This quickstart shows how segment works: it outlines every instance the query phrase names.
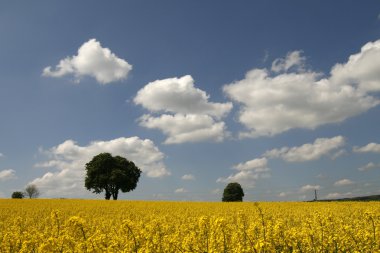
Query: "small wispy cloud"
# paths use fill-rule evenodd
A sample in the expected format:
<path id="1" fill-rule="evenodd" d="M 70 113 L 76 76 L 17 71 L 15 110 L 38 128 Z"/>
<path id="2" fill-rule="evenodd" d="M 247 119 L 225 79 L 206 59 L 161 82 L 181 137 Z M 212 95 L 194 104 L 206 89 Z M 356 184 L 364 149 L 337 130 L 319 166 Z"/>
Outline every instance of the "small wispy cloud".
<path id="1" fill-rule="evenodd" d="M 380 168 L 380 164 L 376 164 L 372 162 L 371 162 L 357 169 L 360 171 L 365 172 L 363 171 L 368 171 L 376 168 Z"/>
<path id="2" fill-rule="evenodd" d="M 15 179 L 16 177 L 15 170 L 11 169 L 6 169 L 8 170 L 4 170 L 0 171 L 0 181 L 6 181 L 11 179 Z"/>
<path id="3" fill-rule="evenodd" d="M 191 174 L 186 174 L 182 176 L 181 179 L 184 180 L 195 180 L 195 176 Z"/>
<path id="4" fill-rule="evenodd" d="M 325 196 L 326 199 L 333 199 L 344 198 L 351 197 L 353 196 L 352 192 L 341 193 L 335 192 L 334 193 L 330 193 Z"/>
<path id="5" fill-rule="evenodd" d="M 302 186 L 299 190 L 299 192 L 303 193 L 313 190 L 313 191 L 316 190 L 320 190 L 321 188 L 321 186 L 319 185 L 311 185 L 310 184 Z"/>
<path id="6" fill-rule="evenodd" d="M 334 184 L 334 186 L 345 186 L 354 184 L 354 182 L 352 180 L 348 179 L 343 179 L 336 181 Z"/>
<path id="7" fill-rule="evenodd" d="M 184 188 L 179 188 L 177 189 L 173 192 L 178 193 L 186 193 L 189 191 Z"/>

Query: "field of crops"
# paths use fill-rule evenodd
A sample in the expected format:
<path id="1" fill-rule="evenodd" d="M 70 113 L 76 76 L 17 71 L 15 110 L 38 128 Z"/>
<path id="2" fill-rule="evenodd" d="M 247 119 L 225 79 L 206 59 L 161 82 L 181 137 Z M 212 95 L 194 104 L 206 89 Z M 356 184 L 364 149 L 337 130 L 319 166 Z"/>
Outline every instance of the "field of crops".
<path id="1" fill-rule="evenodd" d="M 212 203 L 120 201 L 86 200 L 22 200 L 0 199 L 0 252 L 380 252 L 380 203 L 355 203 L 351 202 L 339 203 Z"/>

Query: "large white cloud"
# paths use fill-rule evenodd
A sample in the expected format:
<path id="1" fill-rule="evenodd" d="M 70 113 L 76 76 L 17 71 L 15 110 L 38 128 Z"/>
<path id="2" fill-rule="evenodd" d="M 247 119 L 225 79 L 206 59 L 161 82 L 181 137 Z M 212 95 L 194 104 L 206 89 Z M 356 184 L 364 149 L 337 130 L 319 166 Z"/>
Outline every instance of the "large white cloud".
<path id="1" fill-rule="evenodd" d="M 225 116 L 232 108 L 232 103 L 214 103 L 208 101 L 209 97 L 206 92 L 199 89 L 194 86 L 194 80 L 189 74 L 180 78 L 170 78 L 156 81 L 149 83 L 139 91 L 134 99 L 135 103 L 142 106 L 152 112 L 166 112 L 186 114 L 205 114 L 217 117 L 219 118 Z"/>
<path id="2" fill-rule="evenodd" d="M 167 137 L 164 144 L 175 144 L 187 142 L 214 141 L 221 141 L 229 134 L 221 118 L 227 115 L 232 108 L 232 103 L 215 103 L 209 101 L 209 95 L 194 86 L 194 80 L 189 74 L 180 78 L 171 78 L 155 81 L 148 84 L 139 91 L 134 99 L 135 104 L 141 105 L 152 113 L 144 115 L 138 119 L 140 125 L 147 128 L 161 130 Z"/>
<path id="3" fill-rule="evenodd" d="M 333 68 L 331 72 L 331 81 L 340 85 L 345 84 L 357 86 L 362 90 L 368 92 L 379 92 L 380 90 L 380 40 L 376 40 L 378 41 L 368 43 L 364 45 L 359 53 L 350 56 L 347 62 L 343 64 L 336 64 Z"/>
<path id="4" fill-rule="evenodd" d="M 34 179 L 31 183 L 36 184 L 46 196 L 56 196 L 81 194 L 85 194 L 84 186 L 85 168 L 85 164 L 91 160 L 96 155 L 103 152 L 108 152 L 114 155 L 120 155 L 134 162 L 143 172 L 147 177 L 162 177 L 170 174 L 163 163 L 164 155 L 154 144 L 150 139 L 142 139 L 135 137 L 126 138 L 122 137 L 108 141 L 95 141 L 86 146 L 80 146 L 72 140 L 68 140 L 44 152 L 50 158 L 34 166 L 39 167 L 52 168 L 56 170 L 45 173 L 42 177 Z"/>
<path id="5" fill-rule="evenodd" d="M 187 114 L 179 114 L 171 115 L 166 114 L 156 117 L 149 115 L 143 115 L 139 120 L 140 125 L 152 129 L 158 129 L 168 136 L 164 143 L 167 144 L 175 144 L 187 142 L 196 142 L 208 140 L 221 141 L 228 135 L 224 122 L 217 122 L 211 117 L 207 115 Z"/>
<path id="6" fill-rule="evenodd" d="M 267 163 L 268 162 L 266 158 L 258 158 L 242 163 L 236 165 L 232 168 L 239 171 L 225 178 L 221 177 L 217 179 L 217 183 L 223 183 L 238 182 L 243 186 L 249 188 L 253 188 L 257 180 L 263 178 L 270 178 L 270 168 L 268 168 Z"/>
<path id="7" fill-rule="evenodd" d="M 296 128 L 314 129 L 319 126 L 331 123 L 337 123 L 366 111 L 376 106 L 380 103 L 376 97 L 372 96 L 369 92 L 380 91 L 380 40 L 373 43 L 366 44 L 358 54 L 351 56 L 346 64 L 338 64 L 333 67 L 330 76 L 322 79 L 322 74 L 310 71 L 303 71 L 299 67 L 296 71 L 272 75 L 267 69 L 255 69 L 248 71 L 244 79 L 224 86 L 223 90 L 231 99 L 241 104 L 238 119 L 249 131 L 240 133 L 240 137 L 272 136 Z M 288 70 L 293 66 L 302 66 L 303 59 L 293 53 L 293 58 L 290 53 L 287 58 L 279 62 L 274 62 L 274 71 Z"/>
<path id="8" fill-rule="evenodd" d="M 6 181 L 11 179 L 15 179 L 16 177 L 15 170 L 11 169 L 8 169 L 0 171 L 0 181 Z"/>
<path id="9" fill-rule="evenodd" d="M 100 43 L 95 39 L 91 39 L 84 43 L 78 50 L 78 54 L 61 60 L 54 70 L 51 66 L 44 68 L 43 72 L 43 76 L 60 77 L 70 74 L 74 75 L 77 79 L 78 82 L 82 76 L 93 76 L 99 83 L 104 84 L 125 79 L 133 67 L 126 61 L 118 57 L 107 48 L 103 48 Z"/>
<path id="10" fill-rule="evenodd" d="M 284 147 L 277 149 L 273 149 L 265 152 L 264 156 L 270 158 L 280 158 L 286 161 L 291 162 L 302 162 L 307 161 L 316 160 L 320 158 L 325 155 L 327 155 L 341 147 L 345 144 L 345 140 L 343 136 L 337 136 L 330 138 L 319 138 L 314 141 L 314 143 L 307 143 L 297 147 Z"/>

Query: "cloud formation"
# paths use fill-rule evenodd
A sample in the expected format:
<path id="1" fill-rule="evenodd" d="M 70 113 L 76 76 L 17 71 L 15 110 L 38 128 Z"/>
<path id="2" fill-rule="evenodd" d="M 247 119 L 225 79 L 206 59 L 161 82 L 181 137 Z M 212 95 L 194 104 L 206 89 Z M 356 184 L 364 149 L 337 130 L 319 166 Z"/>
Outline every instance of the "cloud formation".
<path id="1" fill-rule="evenodd" d="M 89 76 L 94 78 L 101 84 L 106 84 L 124 79 L 127 77 L 128 73 L 132 70 L 132 66 L 126 61 L 118 57 L 107 48 L 103 48 L 100 43 L 95 39 L 91 39 L 84 43 L 78 50 L 77 55 L 69 56 L 64 59 L 62 59 L 54 69 L 50 66 L 43 69 L 43 76 L 54 77 L 61 77 L 67 75 L 74 75 L 79 83 L 80 77 Z"/>
<path id="2" fill-rule="evenodd" d="M 35 184 L 48 196 L 58 196 L 82 193 L 86 192 L 84 188 L 85 164 L 91 160 L 96 155 L 103 152 L 108 152 L 114 155 L 120 155 L 132 161 L 143 171 L 143 175 L 154 178 L 166 176 L 170 174 L 163 163 L 164 155 L 154 144 L 151 140 L 134 137 L 127 138 L 122 137 L 108 141 L 95 141 L 86 146 L 80 146 L 72 140 L 68 140 L 48 150 L 44 151 L 48 158 L 46 161 L 36 164 L 35 167 L 52 168 L 56 170 L 45 173 L 42 177 L 34 179 L 31 183 Z"/>
<path id="3" fill-rule="evenodd" d="M 178 193 L 186 193 L 189 191 L 184 188 L 179 188 L 177 189 L 173 192 Z"/>
<path id="4" fill-rule="evenodd" d="M 332 69 L 329 77 L 323 78 L 322 74 L 311 71 L 304 71 L 302 67 L 304 59 L 298 51 L 292 52 L 284 59 L 274 61 L 272 68 L 274 74 L 266 69 L 255 69 L 248 71 L 244 79 L 224 86 L 223 91 L 234 101 L 240 104 L 238 119 L 248 130 L 239 134 L 241 138 L 248 137 L 271 136 L 279 134 L 295 128 L 314 129 L 322 125 L 341 122 L 348 118 L 358 115 L 378 105 L 380 101 L 371 93 L 380 91 L 380 75 L 378 70 L 380 66 L 380 40 L 365 44 L 359 53 L 350 56 L 348 61 L 343 64 L 336 64 Z M 281 71 L 289 72 L 277 74 Z M 292 68 L 297 67 L 292 73 Z"/>
<path id="5" fill-rule="evenodd" d="M 310 184 L 302 186 L 299 190 L 300 193 L 304 193 L 309 191 L 320 190 L 321 188 L 321 186 L 319 185 L 311 185 Z"/>
<path id="6" fill-rule="evenodd" d="M 353 150 L 354 152 L 359 153 L 380 153 L 380 144 L 374 143 L 370 143 L 362 147 L 354 147 Z"/>
<path id="7" fill-rule="evenodd" d="M 293 68 L 297 71 L 304 71 L 306 58 L 305 57 L 301 55 L 303 51 L 294 51 L 288 53 L 285 58 L 279 58 L 273 61 L 272 65 L 271 70 L 276 73 L 285 71 L 285 72 Z"/>
<path id="8" fill-rule="evenodd" d="M 209 96 L 203 91 L 195 87 L 193 78 L 189 75 L 187 75 L 180 78 L 170 78 L 156 81 L 149 83 L 139 91 L 134 99 L 135 104 L 143 106 L 146 109 L 152 112 L 165 112 L 185 114 L 195 114 L 208 115 L 220 118 L 228 114 L 232 107 L 232 103 L 217 103 L 209 102 Z"/>
<path id="9" fill-rule="evenodd" d="M 141 126 L 151 129 L 158 129 L 168 136 L 164 143 L 167 144 L 177 144 L 187 142 L 196 142 L 208 140 L 220 142 L 224 140 L 228 133 L 224 122 L 216 122 L 212 117 L 207 115 L 187 114 L 178 114 L 172 115 L 164 114 L 157 117 L 150 115 L 144 115 L 137 120 Z"/>
<path id="10" fill-rule="evenodd" d="M 195 180 L 195 176 L 191 174 L 186 174 L 182 176 L 181 179 L 184 180 Z"/>
<path id="11" fill-rule="evenodd" d="M 0 171 L 0 181 L 5 181 L 13 179 L 17 178 L 16 177 L 15 170 L 11 169 L 8 169 Z"/>
<path id="12" fill-rule="evenodd" d="M 273 149 L 265 152 L 264 156 L 270 158 L 280 158 L 288 162 L 302 162 L 316 160 L 323 156 L 327 155 L 345 145 L 345 140 L 343 136 L 337 136 L 330 138 L 319 138 L 314 141 L 314 143 L 307 143 L 297 147 L 283 147 L 279 149 Z"/>
<path id="13" fill-rule="evenodd" d="M 330 193 L 325 196 L 326 199 L 334 199 L 345 198 L 352 197 L 353 196 L 352 192 L 343 193 L 333 192 L 335 193 Z"/>
<path id="14" fill-rule="evenodd" d="M 263 178 L 270 178 L 270 169 L 267 165 L 268 162 L 266 158 L 258 158 L 246 162 L 237 164 L 232 168 L 239 171 L 225 178 L 222 177 L 218 178 L 216 182 L 221 183 L 239 182 L 243 186 L 249 188 L 254 188 L 256 180 Z"/>
<path id="15" fill-rule="evenodd" d="M 362 91 L 367 92 L 380 92 L 380 74 L 379 70 L 380 64 L 380 39 L 374 42 L 370 42 L 364 45 L 359 53 L 350 56 L 347 62 L 343 64 L 337 64 L 332 68 L 330 81 L 339 85 L 349 85 L 357 87 Z"/>
<path id="16" fill-rule="evenodd" d="M 348 179 L 343 179 L 336 181 L 334 184 L 334 186 L 345 186 L 354 184 L 354 182 L 352 180 Z"/>
<path id="17" fill-rule="evenodd" d="M 227 115 L 232 108 L 232 103 L 214 103 L 209 101 L 209 95 L 194 86 L 194 80 L 189 74 L 180 78 L 171 78 L 155 81 L 148 84 L 139 91 L 134 99 L 135 104 L 140 105 L 151 112 L 151 114 L 147 114 L 140 117 L 138 121 L 141 126 L 151 129 L 158 129 L 164 133 L 167 137 L 164 144 L 177 144 L 187 142 L 214 141 L 222 141 L 229 135 L 224 122 L 220 119 Z"/>
<path id="18" fill-rule="evenodd" d="M 366 165 L 359 168 L 357 169 L 360 171 L 365 172 L 363 171 L 368 171 L 373 169 L 380 168 L 380 164 L 376 164 L 372 162 L 371 162 L 367 164 Z"/>

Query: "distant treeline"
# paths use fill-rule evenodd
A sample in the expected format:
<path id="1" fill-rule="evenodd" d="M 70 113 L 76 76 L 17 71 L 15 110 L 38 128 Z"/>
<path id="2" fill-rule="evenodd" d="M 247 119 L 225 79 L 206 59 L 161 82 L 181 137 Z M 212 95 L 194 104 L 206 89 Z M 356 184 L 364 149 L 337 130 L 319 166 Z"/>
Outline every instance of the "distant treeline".
<path id="1" fill-rule="evenodd" d="M 320 201 L 326 202 L 339 201 L 380 201 L 380 195 L 372 195 L 368 196 L 363 196 L 359 197 L 345 198 L 335 199 L 321 200 L 317 200 Z"/>

